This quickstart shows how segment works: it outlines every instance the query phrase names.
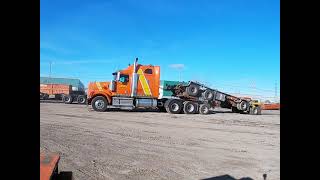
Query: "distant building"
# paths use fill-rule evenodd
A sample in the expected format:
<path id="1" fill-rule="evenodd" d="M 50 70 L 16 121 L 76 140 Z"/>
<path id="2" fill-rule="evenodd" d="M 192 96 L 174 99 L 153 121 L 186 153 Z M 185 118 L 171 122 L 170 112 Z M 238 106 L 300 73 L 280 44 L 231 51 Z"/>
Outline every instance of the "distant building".
<path id="1" fill-rule="evenodd" d="M 271 103 L 271 101 L 269 100 L 267 100 L 263 103 Z"/>
<path id="2" fill-rule="evenodd" d="M 59 84 L 70 85 L 72 86 L 72 90 L 77 91 L 83 91 L 85 90 L 85 86 L 84 85 L 79 79 L 67 78 L 62 78 L 46 77 L 40 77 L 40 84 Z"/>

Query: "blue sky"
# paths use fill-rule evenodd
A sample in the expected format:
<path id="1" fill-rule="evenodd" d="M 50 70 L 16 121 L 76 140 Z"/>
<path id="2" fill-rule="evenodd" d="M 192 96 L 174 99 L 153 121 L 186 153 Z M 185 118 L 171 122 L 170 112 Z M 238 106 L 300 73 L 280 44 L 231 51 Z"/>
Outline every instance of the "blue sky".
<path id="1" fill-rule="evenodd" d="M 161 65 L 161 80 L 179 80 L 179 71 L 181 71 L 181 80 L 198 80 L 223 91 L 247 94 L 256 94 L 268 97 L 275 95 L 275 83 L 277 83 L 278 96 L 280 91 L 280 4 L 279 0 L 126 0 L 89 0 L 85 1 L 77 0 L 40 0 L 40 76 L 47 76 L 49 72 L 49 62 L 52 62 L 52 76 L 59 77 L 68 77 L 79 78 L 86 84 L 91 81 L 106 81 L 111 79 L 111 73 L 117 69 L 124 68 L 138 56 L 141 64 Z"/>

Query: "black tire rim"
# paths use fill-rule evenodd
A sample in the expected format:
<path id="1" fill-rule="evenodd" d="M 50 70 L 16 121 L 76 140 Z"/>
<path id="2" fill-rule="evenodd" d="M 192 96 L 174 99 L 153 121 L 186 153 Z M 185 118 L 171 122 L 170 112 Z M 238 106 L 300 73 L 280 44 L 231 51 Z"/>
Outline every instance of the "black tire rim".
<path id="1" fill-rule="evenodd" d="M 97 109 L 102 110 L 105 106 L 105 102 L 104 101 L 99 99 L 100 100 L 97 100 L 94 104 Z"/>
<path id="2" fill-rule="evenodd" d="M 187 112 L 192 112 L 196 109 L 195 108 L 193 104 L 188 104 L 186 108 L 187 110 Z"/>
<path id="3" fill-rule="evenodd" d="M 197 92 L 196 88 L 195 87 L 191 87 L 191 89 L 190 89 L 192 93 L 196 94 Z"/>
<path id="4" fill-rule="evenodd" d="M 242 110 L 246 110 L 247 109 L 247 105 L 244 101 L 242 104 L 241 102 L 241 108 Z"/>
<path id="5" fill-rule="evenodd" d="M 171 110 L 175 112 L 179 110 L 179 105 L 176 103 L 172 103 L 170 106 Z"/>
<path id="6" fill-rule="evenodd" d="M 65 97 L 65 102 L 69 102 L 70 100 L 70 98 L 69 97 Z"/>
<path id="7" fill-rule="evenodd" d="M 85 98 L 81 97 L 80 96 L 79 101 L 80 103 L 84 103 L 85 102 Z"/>
<path id="8" fill-rule="evenodd" d="M 202 112 L 205 114 L 207 114 L 209 110 L 207 106 L 203 106 L 202 108 Z"/>

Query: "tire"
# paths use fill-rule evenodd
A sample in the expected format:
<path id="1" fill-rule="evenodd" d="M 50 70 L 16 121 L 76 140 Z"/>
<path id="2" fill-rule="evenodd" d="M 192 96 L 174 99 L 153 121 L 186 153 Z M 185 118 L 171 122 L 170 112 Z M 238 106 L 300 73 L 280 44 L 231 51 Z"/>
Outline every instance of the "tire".
<path id="1" fill-rule="evenodd" d="M 206 104 L 201 104 L 199 108 L 199 113 L 205 115 L 209 114 L 210 110 L 209 112 L 210 107 Z"/>
<path id="2" fill-rule="evenodd" d="M 198 96 L 199 92 L 200 89 L 198 85 L 192 84 L 190 84 L 186 89 L 186 93 L 190 96 Z"/>
<path id="3" fill-rule="evenodd" d="M 87 99 L 86 98 L 84 95 L 79 95 L 81 96 L 78 96 L 77 100 L 78 104 L 85 104 Z"/>
<path id="4" fill-rule="evenodd" d="M 181 111 L 183 107 L 183 105 L 181 101 L 182 100 L 173 99 L 169 99 L 171 100 L 167 100 L 164 107 L 165 107 L 166 111 L 169 113 L 175 114 L 179 114 Z"/>
<path id="5" fill-rule="evenodd" d="M 162 107 L 158 107 L 159 111 L 162 112 L 166 112 L 166 110 L 164 106 Z"/>
<path id="6" fill-rule="evenodd" d="M 71 104 L 73 101 L 73 99 L 71 95 L 64 95 L 63 98 L 63 102 L 66 104 Z"/>
<path id="7" fill-rule="evenodd" d="M 231 107 L 232 112 L 234 113 L 238 113 L 240 111 L 236 108 L 238 107 Z"/>
<path id="8" fill-rule="evenodd" d="M 246 101 L 241 101 L 239 105 L 239 109 L 243 111 L 246 111 L 249 107 L 249 103 Z"/>
<path id="9" fill-rule="evenodd" d="M 102 112 L 106 111 L 107 109 L 108 102 L 106 98 L 102 96 L 97 96 L 94 98 L 93 99 L 91 103 L 92 107 L 95 111 Z"/>
<path id="10" fill-rule="evenodd" d="M 188 101 L 184 104 L 183 111 L 185 114 L 195 114 L 197 112 L 198 104 L 193 102 Z"/>
<path id="11" fill-rule="evenodd" d="M 250 108 L 250 114 L 255 115 L 261 115 L 261 107 L 259 106 L 255 107 Z"/>
<path id="12" fill-rule="evenodd" d="M 204 99 L 210 101 L 214 98 L 214 92 L 208 89 L 206 90 L 204 90 L 206 91 L 202 93 L 204 94 L 202 94 Z"/>

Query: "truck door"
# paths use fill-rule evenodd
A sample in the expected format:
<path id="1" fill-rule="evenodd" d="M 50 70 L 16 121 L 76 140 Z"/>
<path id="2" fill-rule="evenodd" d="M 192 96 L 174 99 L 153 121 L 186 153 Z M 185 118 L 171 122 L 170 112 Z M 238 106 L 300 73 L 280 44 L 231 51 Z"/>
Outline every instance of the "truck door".
<path id="1" fill-rule="evenodd" d="M 121 73 L 119 79 L 116 84 L 116 93 L 120 95 L 128 95 L 129 97 L 130 93 L 130 79 L 128 74 Z"/>

